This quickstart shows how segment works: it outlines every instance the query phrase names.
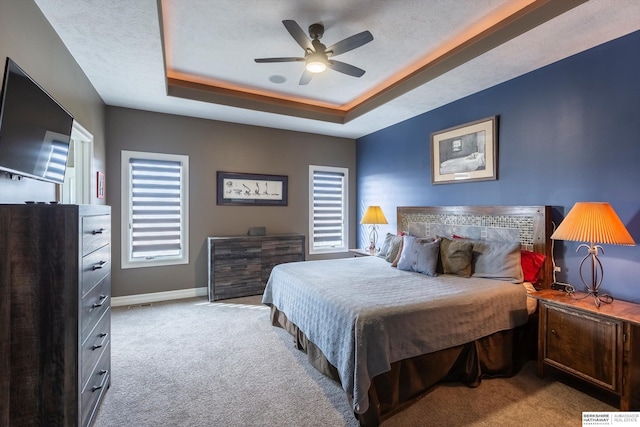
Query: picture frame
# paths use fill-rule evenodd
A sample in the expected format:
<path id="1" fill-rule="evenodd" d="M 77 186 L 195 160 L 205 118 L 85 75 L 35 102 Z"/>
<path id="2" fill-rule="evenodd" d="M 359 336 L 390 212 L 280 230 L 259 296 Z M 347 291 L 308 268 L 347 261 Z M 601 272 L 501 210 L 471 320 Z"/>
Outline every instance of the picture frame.
<path id="1" fill-rule="evenodd" d="M 105 174 L 102 172 L 97 172 L 96 185 L 96 197 L 99 199 L 103 199 L 105 196 Z"/>
<path id="2" fill-rule="evenodd" d="M 232 206 L 287 206 L 288 202 L 288 176 L 282 175 L 255 174 L 245 173 L 238 173 L 217 171 L 217 205 Z"/>
<path id="3" fill-rule="evenodd" d="M 474 181 L 497 180 L 497 129 L 498 116 L 492 116 L 437 132 L 431 133 L 431 153 L 432 159 L 431 176 L 433 185 L 438 184 L 456 183 Z"/>

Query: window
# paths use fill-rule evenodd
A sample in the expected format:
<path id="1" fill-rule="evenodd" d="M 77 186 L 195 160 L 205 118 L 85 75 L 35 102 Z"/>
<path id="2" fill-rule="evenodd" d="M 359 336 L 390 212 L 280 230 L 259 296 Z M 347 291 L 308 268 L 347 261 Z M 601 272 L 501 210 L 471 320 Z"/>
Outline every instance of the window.
<path id="1" fill-rule="evenodd" d="M 309 170 L 310 194 L 310 210 L 309 233 L 310 237 L 309 254 L 323 253 L 342 252 L 348 250 L 348 169 L 344 168 L 317 166 L 310 165 Z"/>
<path id="2" fill-rule="evenodd" d="M 138 152 L 122 151 L 122 268 L 128 268 L 183 264 L 188 263 L 188 156 Z"/>

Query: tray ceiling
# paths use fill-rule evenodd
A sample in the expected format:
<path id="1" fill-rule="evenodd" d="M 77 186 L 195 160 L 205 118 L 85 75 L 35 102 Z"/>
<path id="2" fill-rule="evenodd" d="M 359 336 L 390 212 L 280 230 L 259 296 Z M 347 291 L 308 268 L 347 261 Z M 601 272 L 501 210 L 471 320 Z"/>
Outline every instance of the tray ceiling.
<path id="1" fill-rule="evenodd" d="M 353 138 L 363 136 L 610 40 L 640 29 L 640 2 L 633 0 L 447 0 L 431 1 L 409 0 L 400 2 L 360 0 L 341 1 L 223 0 L 116 0 L 108 2 L 80 0 L 35 0 L 106 104 L 189 116 Z M 294 19 L 305 32 L 310 24 L 322 23 L 326 29 L 321 41 L 328 46 L 361 31 L 370 30 L 375 40 L 335 58 L 366 70 L 362 77 L 356 78 L 331 70 L 315 76 L 308 85 L 298 85 L 305 64 L 301 62 L 255 63 L 253 58 L 303 56 L 304 52 L 283 26 L 282 19 Z"/>

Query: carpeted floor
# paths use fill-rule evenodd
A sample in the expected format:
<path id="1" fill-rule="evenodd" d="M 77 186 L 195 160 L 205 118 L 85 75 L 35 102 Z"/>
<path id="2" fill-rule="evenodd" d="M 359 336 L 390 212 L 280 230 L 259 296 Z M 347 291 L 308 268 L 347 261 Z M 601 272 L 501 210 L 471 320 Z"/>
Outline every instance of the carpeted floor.
<path id="1" fill-rule="evenodd" d="M 94 427 L 135 426 L 357 426 L 344 394 L 337 384 L 321 375 L 307 363 L 305 355 L 295 349 L 289 335 L 281 329 L 270 326 L 268 309 L 255 298 L 210 304 L 204 299 L 192 299 L 141 307 L 114 308 L 112 318 L 112 382 L 96 420 Z M 409 426 L 581 426 L 581 411 L 615 411 L 612 407 L 551 378 L 540 379 L 535 374 L 535 363 L 531 362 L 514 378 L 485 380 L 475 390 L 458 384 L 443 384 L 407 409 L 384 422 L 382 427 Z"/>

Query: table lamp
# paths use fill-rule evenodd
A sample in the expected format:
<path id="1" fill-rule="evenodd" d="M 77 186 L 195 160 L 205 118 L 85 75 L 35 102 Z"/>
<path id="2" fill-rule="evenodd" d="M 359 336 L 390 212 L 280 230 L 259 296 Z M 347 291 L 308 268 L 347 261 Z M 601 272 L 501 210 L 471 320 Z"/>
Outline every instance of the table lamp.
<path id="1" fill-rule="evenodd" d="M 360 223 L 363 224 L 370 224 L 370 229 L 369 238 L 370 244 L 369 248 L 370 252 L 375 252 L 378 235 L 377 230 L 377 224 L 388 224 L 387 220 L 384 214 L 379 206 L 369 206 L 366 211 Z"/>
<path id="2" fill-rule="evenodd" d="M 578 202 L 572 208 L 555 232 L 551 235 L 551 239 L 558 240 L 589 242 L 578 246 L 576 253 L 583 247 L 587 249 L 587 255 L 582 259 L 579 269 L 580 277 L 586 288 L 587 296 L 593 296 L 595 304 L 598 308 L 602 302 L 609 303 L 613 301 L 612 296 L 605 294 L 599 295 L 599 289 L 603 276 L 603 268 L 598 256 L 599 250 L 605 253 L 600 244 L 635 245 L 635 242 L 609 203 L 599 202 Z M 587 275 L 590 268 L 590 280 L 585 279 L 585 271 Z M 591 263 L 585 262 L 591 257 Z"/>

